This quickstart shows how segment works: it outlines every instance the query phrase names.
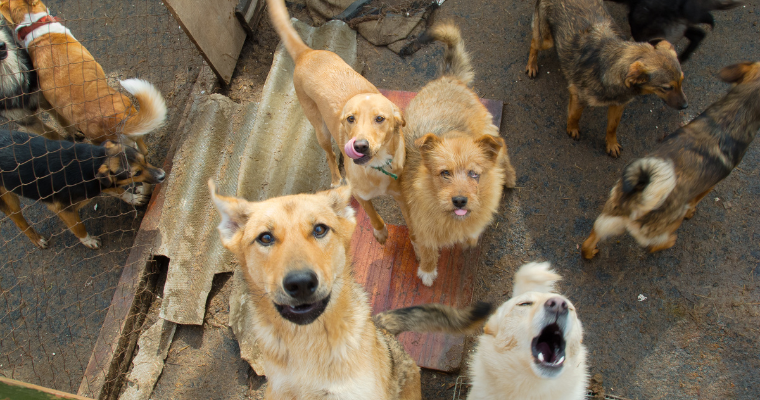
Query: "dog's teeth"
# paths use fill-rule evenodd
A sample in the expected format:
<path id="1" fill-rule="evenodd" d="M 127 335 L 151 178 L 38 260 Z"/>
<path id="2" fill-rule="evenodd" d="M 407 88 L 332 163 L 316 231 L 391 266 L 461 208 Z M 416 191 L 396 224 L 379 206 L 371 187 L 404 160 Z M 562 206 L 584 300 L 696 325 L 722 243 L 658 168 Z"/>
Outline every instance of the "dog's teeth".
<path id="1" fill-rule="evenodd" d="M 539 353 L 538 356 L 538 360 L 542 362 L 544 361 L 544 357 L 543 353 Z"/>
<path id="2" fill-rule="evenodd" d="M 557 362 L 557 364 L 559 364 L 563 363 L 563 362 L 565 358 L 563 355 Z"/>

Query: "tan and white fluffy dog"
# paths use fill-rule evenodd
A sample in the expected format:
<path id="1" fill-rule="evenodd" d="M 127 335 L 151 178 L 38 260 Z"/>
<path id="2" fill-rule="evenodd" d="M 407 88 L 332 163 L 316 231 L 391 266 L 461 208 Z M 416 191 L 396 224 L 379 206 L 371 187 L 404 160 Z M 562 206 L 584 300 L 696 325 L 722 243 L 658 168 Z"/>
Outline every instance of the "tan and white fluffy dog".
<path id="1" fill-rule="evenodd" d="M 574 306 L 567 298 L 555 292 L 553 283 L 562 278 L 550 268 L 549 262 L 524 264 L 517 272 L 514 279 L 513 296 L 492 315 L 485 326 L 484 333 L 479 339 L 476 352 L 471 361 L 470 372 L 472 387 L 468 396 L 468 400 L 579 400 L 585 397 L 588 380 L 586 361 L 586 350 L 582 343 L 583 331 Z"/>

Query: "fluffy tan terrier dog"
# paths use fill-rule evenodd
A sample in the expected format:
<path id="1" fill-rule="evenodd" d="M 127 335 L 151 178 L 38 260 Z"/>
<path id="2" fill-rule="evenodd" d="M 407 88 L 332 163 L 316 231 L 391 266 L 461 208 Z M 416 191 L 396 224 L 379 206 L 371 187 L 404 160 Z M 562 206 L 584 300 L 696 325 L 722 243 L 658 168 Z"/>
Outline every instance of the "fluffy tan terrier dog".
<path id="1" fill-rule="evenodd" d="M 481 303 L 462 311 L 435 304 L 407 308 L 378 314 L 373 324 L 367 294 L 353 278 L 349 246 L 356 223 L 353 208 L 349 205 L 351 190 L 346 186 L 319 193 L 279 197 L 256 203 L 237 198 L 217 195 L 214 184 L 209 182 L 212 198 L 222 218 L 218 228 L 223 245 L 236 255 L 253 296 L 256 322 L 252 327 L 261 353 L 268 380 L 267 399 L 421 399 L 419 369 L 394 337 L 402 331 L 436 331 L 463 333 L 480 327 L 490 311 L 490 305 Z"/>
<path id="2" fill-rule="evenodd" d="M 512 298 L 502 305 L 487 322 L 484 332 L 479 339 L 476 352 L 471 361 L 470 372 L 472 387 L 467 398 L 471 400 L 581 400 L 585 398 L 588 379 L 586 361 L 586 350 L 582 343 L 583 330 L 573 305 L 567 298 L 556 293 L 552 284 L 562 278 L 552 270 L 549 262 L 524 264 L 515 274 Z"/>
<path id="3" fill-rule="evenodd" d="M 407 152 L 407 164 L 401 180 L 403 195 L 408 208 L 407 222 L 416 254 L 420 261 L 418 275 L 426 286 L 431 286 L 436 276 L 440 248 L 461 243 L 474 247 L 485 227 L 491 222 L 499 204 L 503 186 L 515 187 L 515 171 L 509 161 L 506 146 L 492 122 L 492 116 L 469 86 L 474 78 L 469 56 L 465 51 L 457 25 L 447 23 L 434 26 L 420 41 L 440 40 L 446 44 L 444 70 L 442 76 L 426 85 L 412 101 L 406 111 L 409 124 L 405 132 Z"/>

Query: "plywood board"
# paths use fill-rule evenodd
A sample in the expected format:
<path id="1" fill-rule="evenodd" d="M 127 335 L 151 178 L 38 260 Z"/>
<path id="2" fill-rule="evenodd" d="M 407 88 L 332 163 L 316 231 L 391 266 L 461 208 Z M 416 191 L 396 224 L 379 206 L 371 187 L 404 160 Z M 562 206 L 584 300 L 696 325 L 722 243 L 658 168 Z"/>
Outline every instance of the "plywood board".
<path id="1" fill-rule="evenodd" d="M 196 45 L 203 57 L 220 79 L 229 84 L 241 50 L 246 37 L 246 32 L 241 26 L 234 13 L 239 0 L 217 0 L 213 1 L 195 0 L 165 0 L 165 4 L 192 42 Z"/>

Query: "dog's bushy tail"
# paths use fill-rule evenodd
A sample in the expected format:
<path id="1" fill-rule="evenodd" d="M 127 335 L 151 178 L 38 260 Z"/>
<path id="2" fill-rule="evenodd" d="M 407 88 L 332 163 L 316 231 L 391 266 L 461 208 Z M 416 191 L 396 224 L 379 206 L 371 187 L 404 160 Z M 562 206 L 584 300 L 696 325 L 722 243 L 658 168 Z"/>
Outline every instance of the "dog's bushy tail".
<path id="1" fill-rule="evenodd" d="M 127 119 L 121 133 L 131 138 L 140 137 L 160 127 L 165 122 L 166 118 L 167 110 L 165 101 L 160 92 L 150 83 L 144 80 L 138 79 L 128 79 L 120 82 L 121 86 L 136 98 L 139 106 L 138 112 Z"/>
<path id="2" fill-rule="evenodd" d="M 454 76 L 467 85 L 470 86 L 474 78 L 474 74 L 469 54 L 466 52 L 459 27 L 452 22 L 442 22 L 434 25 L 417 38 L 415 43 L 406 46 L 409 48 L 416 48 L 423 44 L 436 40 L 440 41 L 446 45 L 444 56 L 443 74 Z M 405 55 L 413 50 L 406 51 L 406 48 L 401 51 L 401 56 Z"/>
<path id="3" fill-rule="evenodd" d="M 623 173 L 621 189 L 624 194 L 628 196 L 638 196 L 637 205 L 633 211 L 639 215 L 644 214 L 660 206 L 674 189 L 676 185 L 676 173 L 672 162 L 664 159 L 652 157 L 647 157 L 634 161 L 626 167 Z"/>
<path id="4" fill-rule="evenodd" d="M 711 0 L 711 10 L 727 10 L 732 9 L 741 5 L 745 3 L 743 1 L 733 0 Z"/>
<path id="5" fill-rule="evenodd" d="M 388 311 L 378 314 L 373 318 L 377 327 L 384 329 L 394 335 L 407 331 L 418 332 L 442 332 L 458 334 L 466 333 L 478 329 L 491 313 L 492 307 L 491 303 L 479 302 L 471 306 L 463 309 L 437 304 L 429 304 Z"/>
<path id="6" fill-rule="evenodd" d="M 267 0 L 267 5 L 269 10 L 269 14 L 275 29 L 282 40 L 286 49 L 294 61 L 304 52 L 310 49 L 302 40 L 293 26 L 287 9 L 284 0 Z"/>
<path id="7" fill-rule="evenodd" d="M 549 293 L 554 292 L 554 282 L 561 280 L 561 276 L 552 269 L 550 262 L 533 262 L 524 265 L 519 268 L 514 277 L 513 297 L 529 292 L 534 292 Z"/>

